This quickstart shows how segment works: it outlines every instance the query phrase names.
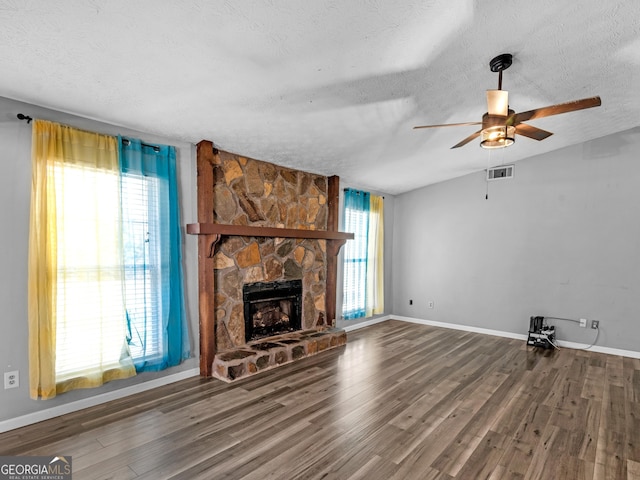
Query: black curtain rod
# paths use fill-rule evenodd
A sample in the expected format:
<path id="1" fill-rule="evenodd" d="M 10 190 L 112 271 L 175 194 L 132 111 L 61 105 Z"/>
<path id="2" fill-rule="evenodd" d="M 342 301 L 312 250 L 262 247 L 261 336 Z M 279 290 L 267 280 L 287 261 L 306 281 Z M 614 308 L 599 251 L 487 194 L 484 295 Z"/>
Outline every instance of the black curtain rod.
<path id="1" fill-rule="evenodd" d="M 33 119 L 32 117 L 24 115 L 25 114 L 19 113 L 18 112 L 17 117 L 20 120 L 27 120 L 27 123 L 30 123 Z"/>
<path id="2" fill-rule="evenodd" d="M 25 115 L 21 113 L 17 113 L 17 118 L 20 120 L 26 120 L 28 124 L 29 122 L 30 124 L 33 119 L 33 118 L 29 116 Z M 142 146 L 152 148 L 155 152 L 159 152 L 160 151 L 160 147 L 156 145 L 153 145 L 145 143 L 141 143 Z M 123 143 L 124 141 L 127 145 L 130 144 L 130 140 L 123 138 Z"/>
<path id="3" fill-rule="evenodd" d="M 354 190 L 359 193 L 362 192 L 356 189 L 346 188 L 344 188 L 343 191 L 346 192 L 348 190 Z M 382 196 L 383 200 L 385 198 L 384 195 Z"/>
<path id="4" fill-rule="evenodd" d="M 160 151 L 160 147 L 156 145 L 153 145 L 141 142 L 141 144 L 142 146 L 152 148 L 155 152 L 159 152 Z M 131 143 L 128 139 L 123 137 L 122 139 L 125 144 L 127 145 Z"/>

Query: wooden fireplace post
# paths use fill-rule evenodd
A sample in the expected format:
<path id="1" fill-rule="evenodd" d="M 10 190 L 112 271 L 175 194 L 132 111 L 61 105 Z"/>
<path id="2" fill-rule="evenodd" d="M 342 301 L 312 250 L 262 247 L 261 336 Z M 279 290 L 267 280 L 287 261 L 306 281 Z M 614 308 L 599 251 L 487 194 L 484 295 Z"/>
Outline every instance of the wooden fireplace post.
<path id="1" fill-rule="evenodd" d="M 215 247 L 220 238 L 218 234 L 198 235 L 198 267 L 199 289 L 199 322 L 200 354 L 200 374 L 209 378 L 212 374 L 212 365 L 216 351 L 215 314 L 215 292 L 214 259 Z M 216 151 L 212 142 L 204 140 L 197 144 L 197 215 L 199 223 L 213 223 L 214 219 L 213 209 L 214 205 L 213 186 L 215 181 L 214 174 L 214 155 Z"/>
<path id="2" fill-rule="evenodd" d="M 340 249 L 347 240 L 327 240 L 327 247 L 326 251 L 327 259 L 327 272 L 326 281 L 325 304 L 326 320 L 328 326 L 336 326 L 336 300 L 337 278 L 337 257 Z M 328 177 L 328 197 L 327 204 L 328 208 L 327 227 L 327 231 L 338 232 L 339 204 L 339 177 L 335 175 Z"/>

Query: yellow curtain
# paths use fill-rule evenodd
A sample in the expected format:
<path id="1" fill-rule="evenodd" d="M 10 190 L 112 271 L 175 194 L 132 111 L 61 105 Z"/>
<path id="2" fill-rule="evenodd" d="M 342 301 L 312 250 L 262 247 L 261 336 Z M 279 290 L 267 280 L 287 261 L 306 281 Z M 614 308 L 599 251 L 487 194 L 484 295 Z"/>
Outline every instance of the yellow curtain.
<path id="1" fill-rule="evenodd" d="M 384 314 L 384 211 L 383 207 L 384 203 L 382 196 L 370 195 L 370 202 L 368 244 L 367 279 L 366 283 L 367 289 L 365 311 L 367 317 L 376 314 Z"/>
<path id="2" fill-rule="evenodd" d="M 135 375 L 135 369 L 126 348 L 126 320 L 122 290 L 123 281 L 120 209 L 119 170 L 116 138 L 83 131 L 51 122 L 35 120 L 33 125 L 32 148 L 32 184 L 28 267 L 29 271 L 28 302 L 30 378 L 30 394 L 32 398 L 48 399 L 68 390 L 98 386 L 106 381 Z"/>

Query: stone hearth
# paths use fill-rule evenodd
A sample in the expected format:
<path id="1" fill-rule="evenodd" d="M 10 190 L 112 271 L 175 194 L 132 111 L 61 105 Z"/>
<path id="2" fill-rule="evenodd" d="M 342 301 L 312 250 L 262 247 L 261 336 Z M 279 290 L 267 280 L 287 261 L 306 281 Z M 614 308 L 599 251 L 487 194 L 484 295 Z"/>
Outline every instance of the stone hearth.
<path id="1" fill-rule="evenodd" d="M 232 382 L 306 357 L 315 355 L 324 351 L 345 345 L 347 341 L 347 336 L 345 330 L 333 328 L 324 330 L 310 329 L 266 338 L 216 354 L 213 363 L 213 376 L 226 382 Z"/>

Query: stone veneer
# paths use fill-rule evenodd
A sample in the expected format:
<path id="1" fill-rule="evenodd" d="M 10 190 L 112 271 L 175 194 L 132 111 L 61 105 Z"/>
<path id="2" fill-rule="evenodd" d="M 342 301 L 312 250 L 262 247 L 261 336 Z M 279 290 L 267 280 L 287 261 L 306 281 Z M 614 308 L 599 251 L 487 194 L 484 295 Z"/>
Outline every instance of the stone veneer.
<path id="1" fill-rule="evenodd" d="M 216 320 L 216 350 L 223 351 L 242 346 L 245 342 L 242 286 L 248 283 L 301 279 L 303 284 L 302 299 L 302 330 L 331 327 L 326 321 L 325 302 L 327 257 L 325 240 L 226 236 L 217 244 L 214 261 Z M 219 151 L 214 160 L 213 210 L 215 223 L 315 230 L 326 230 L 328 210 L 327 199 L 327 177 L 277 166 L 269 163 Z"/>

